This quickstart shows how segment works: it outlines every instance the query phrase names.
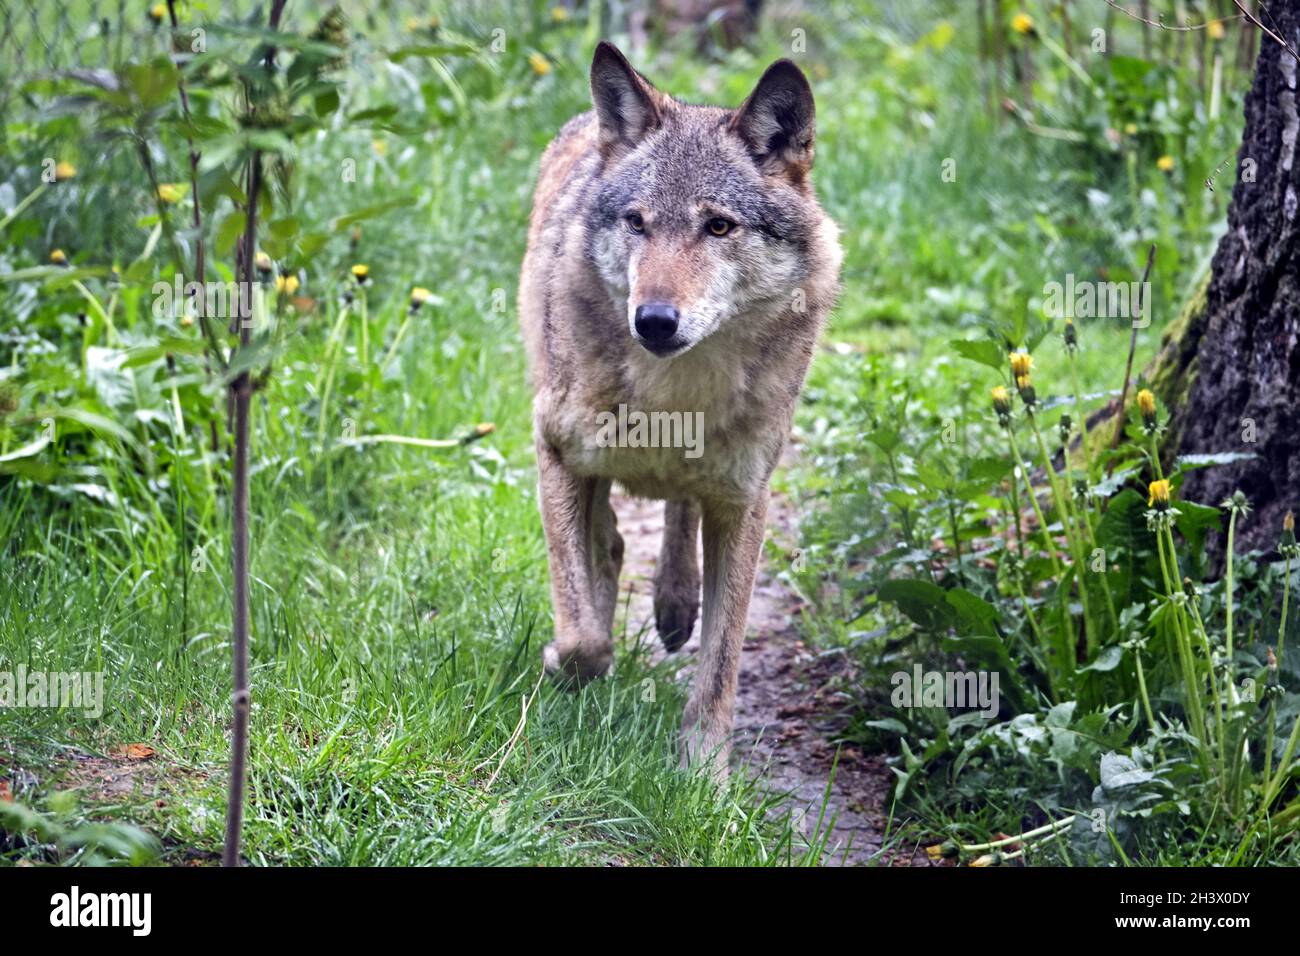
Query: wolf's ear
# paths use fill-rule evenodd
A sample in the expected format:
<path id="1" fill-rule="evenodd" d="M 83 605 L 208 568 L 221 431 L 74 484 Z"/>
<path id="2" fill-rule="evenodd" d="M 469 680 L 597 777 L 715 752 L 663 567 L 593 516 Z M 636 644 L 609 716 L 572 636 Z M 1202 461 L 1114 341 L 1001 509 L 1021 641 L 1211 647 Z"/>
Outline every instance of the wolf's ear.
<path id="1" fill-rule="evenodd" d="M 622 53 L 611 43 L 602 40 L 596 47 L 591 68 L 590 82 L 594 106 L 599 123 L 601 149 L 608 150 L 620 145 L 634 146 L 649 132 L 660 125 L 661 117 L 658 92 L 634 70 Z"/>
<path id="2" fill-rule="evenodd" d="M 746 144 L 760 169 L 766 173 L 783 174 L 797 184 L 802 182 L 813 165 L 813 152 L 815 109 L 812 91 L 803 72 L 791 60 L 783 59 L 772 64 L 764 73 L 754 90 L 733 116 L 730 127 Z"/>

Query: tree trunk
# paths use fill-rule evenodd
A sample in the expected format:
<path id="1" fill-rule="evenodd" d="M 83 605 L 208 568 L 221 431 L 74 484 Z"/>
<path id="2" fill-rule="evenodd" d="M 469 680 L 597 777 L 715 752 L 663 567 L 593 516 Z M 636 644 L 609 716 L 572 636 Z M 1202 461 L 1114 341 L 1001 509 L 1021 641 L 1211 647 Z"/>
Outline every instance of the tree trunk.
<path id="1" fill-rule="evenodd" d="M 1155 384 L 1173 411 L 1173 437 L 1180 453 L 1244 452 L 1259 456 L 1249 461 L 1191 472 L 1183 490 L 1186 498 L 1216 505 L 1239 488 L 1257 510 L 1236 532 L 1240 549 L 1272 550 L 1279 537 L 1284 512 L 1300 505 L 1300 218 L 1296 215 L 1300 187 L 1300 158 L 1297 154 L 1297 60 L 1274 39 L 1262 37 L 1253 84 L 1245 103 L 1245 129 L 1238 157 L 1237 178 L 1228 212 L 1228 229 L 1217 247 L 1202 305 L 1195 297 L 1188 311 L 1171 329 L 1162 358 L 1168 378 Z M 1273 31 L 1300 51 L 1300 0 L 1269 3 Z"/>

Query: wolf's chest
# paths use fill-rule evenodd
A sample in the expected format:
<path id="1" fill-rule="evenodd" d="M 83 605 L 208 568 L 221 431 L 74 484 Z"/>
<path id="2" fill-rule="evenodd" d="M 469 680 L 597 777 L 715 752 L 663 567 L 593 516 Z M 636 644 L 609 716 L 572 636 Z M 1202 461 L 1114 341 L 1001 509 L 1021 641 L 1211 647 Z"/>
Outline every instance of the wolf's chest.
<path id="1" fill-rule="evenodd" d="M 780 445 L 774 430 L 760 427 L 764 419 L 736 413 L 724 404 L 695 408 L 645 408 L 634 402 L 621 402 L 613 408 L 567 405 L 562 414 L 548 416 L 552 439 L 567 466 L 577 473 L 613 479 L 635 494 L 653 498 L 703 497 L 746 501 L 761 486 L 768 472 L 774 443 Z"/>

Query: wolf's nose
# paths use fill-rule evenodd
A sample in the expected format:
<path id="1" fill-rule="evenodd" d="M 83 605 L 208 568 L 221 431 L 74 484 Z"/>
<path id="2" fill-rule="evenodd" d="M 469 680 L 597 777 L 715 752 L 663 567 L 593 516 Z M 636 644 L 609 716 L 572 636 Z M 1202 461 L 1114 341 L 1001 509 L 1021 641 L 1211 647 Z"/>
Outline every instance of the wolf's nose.
<path id="1" fill-rule="evenodd" d="M 677 331 L 679 317 L 678 310 L 672 305 L 665 303 L 647 303 L 637 307 L 634 318 L 634 324 L 637 334 L 649 343 L 662 343 L 672 338 Z"/>

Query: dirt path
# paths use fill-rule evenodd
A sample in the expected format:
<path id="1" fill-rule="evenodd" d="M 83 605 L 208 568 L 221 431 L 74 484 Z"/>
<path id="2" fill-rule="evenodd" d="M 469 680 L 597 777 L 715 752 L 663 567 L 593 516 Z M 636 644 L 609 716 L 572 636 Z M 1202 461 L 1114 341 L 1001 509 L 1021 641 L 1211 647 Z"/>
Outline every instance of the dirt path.
<path id="1" fill-rule="evenodd" d="M 892 776 L 880 754 L 865 754 L 852 747 L 842 747 L 831 791 L 826 789 L 837 749 L 830 741 L 836 706 L 821 693 L 831 676 L 827 660 L 817 661 L 799 638 L 795 624 L 801 601 L 772 577 L 765 558 L 756 583 L 742 659 L 735 720 L 733 766 L 744 766 L 751 775 L 766 771 L 765 786 L 775 793 L 788 793 L 797 827 L 809 841 L 817 838 L 819 819 L 825 834 L 823 861 L 831 865 L 864 864 L 879 856 L 887 815 L 887 799 Z M 627 498 L 615 493 L 613 500 L 625 546 L 623 592 L 616 626 L 652 645 L 656 660 L 665 655 L 654 631 L 651 578 L 658 554 L 662 525 L 662 504 Z M 769 504 L 768 521 L 771 535 L 789 551 L 797 539 L 793 507 L 788 501 L 776 495 Z M 925 855 L 909 853 L 910 848 L 880 861 L 896 864 L 921 863 Z M 691 639 L 679 653 L 692 656 L 699 652 L 700 626 L 698 621 Z M 690 664 L 681 670 L 682 679 L 689 679 Z"/>

